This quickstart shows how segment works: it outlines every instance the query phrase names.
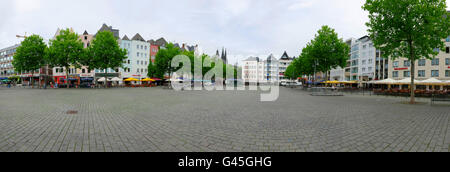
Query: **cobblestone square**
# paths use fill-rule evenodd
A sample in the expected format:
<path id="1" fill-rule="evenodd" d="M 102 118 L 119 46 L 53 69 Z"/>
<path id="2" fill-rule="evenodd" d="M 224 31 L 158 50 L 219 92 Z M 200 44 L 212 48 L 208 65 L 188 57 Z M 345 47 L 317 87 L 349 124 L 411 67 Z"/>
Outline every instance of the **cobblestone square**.
<path id="1" fill-rule="evenodd" d="M 409 105 L 400 103 L 399 99 L 373 96 L 347 95 L 343 97 L 312 97 L 306 92 L 294 89 L 280 88 L 280 98 L 275 102 L 259 102 L 259 91 L 186 91 L 180 92 L 159 88 L 121 89 L 14 89 L 0 88 L 0 152 L 127 152 L 131 151 L 160 152 L 267 152 L 314 152 L 318 151 L 385 152 L 450 152 L 450 106 L 446 105 L 431 106 L 427 104 L 417 105 Z"/>

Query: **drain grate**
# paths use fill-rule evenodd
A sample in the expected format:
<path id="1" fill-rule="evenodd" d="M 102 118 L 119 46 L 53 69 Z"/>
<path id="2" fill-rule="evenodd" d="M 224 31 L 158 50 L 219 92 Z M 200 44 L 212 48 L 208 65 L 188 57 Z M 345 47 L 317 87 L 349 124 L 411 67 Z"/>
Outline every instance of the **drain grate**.
<path id="1" fill-rule="evenodd" d="M 72 111 L 67 111 L 66 114 L 72 114 L 70 115 L 77 114 L 78 114 L 78 111 L 70 110 Z"/>

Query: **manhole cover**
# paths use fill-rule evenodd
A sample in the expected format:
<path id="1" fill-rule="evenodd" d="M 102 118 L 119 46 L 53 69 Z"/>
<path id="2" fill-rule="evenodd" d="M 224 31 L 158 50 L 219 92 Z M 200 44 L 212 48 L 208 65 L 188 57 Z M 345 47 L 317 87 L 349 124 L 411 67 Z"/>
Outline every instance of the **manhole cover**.
<path id="1" fill-rule="evenodd" d="M 65 113 L 70 114 L 78 114 L 78 111 L 76 111 L 70 110 L 72 111 L 68 111 Z"/>

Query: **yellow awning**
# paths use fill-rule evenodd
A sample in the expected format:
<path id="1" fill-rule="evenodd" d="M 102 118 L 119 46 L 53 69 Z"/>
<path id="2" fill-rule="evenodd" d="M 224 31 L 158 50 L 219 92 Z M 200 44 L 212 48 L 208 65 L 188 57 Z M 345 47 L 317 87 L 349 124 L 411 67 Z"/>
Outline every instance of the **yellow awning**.
<path id="1" fill-rule="evenodd" d="M 144 78 L 146 79 L 142 79 L 141 81 L 146 82 L 154 82 L 155 80 L 148 78 Z"/>
<path id="2" fill-rule="evenodd" d="M 130 78 L 123 80 L 127 82 L 136 81 L 140 81 L 137 79 L 133 78 Z"/>

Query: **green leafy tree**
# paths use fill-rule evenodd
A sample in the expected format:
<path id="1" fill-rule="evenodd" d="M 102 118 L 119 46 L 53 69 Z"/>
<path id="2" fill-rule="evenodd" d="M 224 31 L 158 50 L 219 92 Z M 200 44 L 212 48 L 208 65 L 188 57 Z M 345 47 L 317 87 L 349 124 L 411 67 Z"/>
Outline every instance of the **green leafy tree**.
<path id="1" fill-rule="evenodd" d="M 437 48 L 444 49 L 444 44 L 443 40 L 450 35 L 450 18 L 448 16 L 446 1 L 442 0 L 367 0 L 365 4 L 362 8 L 369 12 L 369 21 L 366 25 L 369 27 L 368 31 L 370 36 L 373 40 L 375 47 L 383 52 L 385 56 L 395 59 L 405 57 L 411 61 L 411 104 L 415 104 L 415 86 L 414 84 L 416 60 L 423 58 L 430 59 L 434 58 L 438 53 L 438 51 L 433 51 Z"/>
<path id="2" fill-rule="evenodd" d="M 298 61 L 296 60 L 294 60 L 287 68 L 284 74 L 286 75 L 284 76 L 292 80 L 293 79 L 297 79 L 301 74 L 300 75 L 300 70 L 298 70 L 298 66 L 297 65 Z"/>
<path id="3" fill-rule="evenodd" d="M 50 41 L 50 44 L 47 57 L 49 62 L 50 62 L 51 66 L 57 66 L 64 67 L 66 72 L 66 81 L 69 83 L 69 70 L 72 65 L 75 69 L 80 68 L 80 60 L 82 56 L 84 56 L 85 51 L 84 50 L 83 44 L 76 33 L 71 32 L 68 28 L 65 30 L 61 30 L 59 35 L 55 39 Z M 69 84 L 68 83 L 67 88 L 69 88 Z"/>
<path id="4" fill-rule="evenodd" d="M 169 43 L 165 48 L 160 49 L 156 55 L 155 60 L 155 75 L 159 78 L 164 78 L 165 73 L 166 74 L 169 74 L 170 77 L 172 73 L 178 69 L 176 68 L 171 67 L 171 63 L 173 58 L 181 53 L 180 49 L 176 47 L 175 47 L 173 43 Z"/>
<path id="5" fill-rule="evenodd" d="M 88 49 L 88 56 L 93 60 L 84 60 L 90 63 L 85 65 L 90 65 L 90 68 L 95 69 L 105 70 L 106 81 L 107 81 L 108 75 L 108 69 L 115 69 L 123 67 L 123 63 L 127 58 L 127 53 L 126 49 L 120 48 L 117 40 L 114 36 L 112 32 L 107 31 L 103 31 L 98 33 L 97 34 L 91 45 Z M 106 82 L 105 83 L 105 87 L 107 87 Z"/>
<path id="6" fill-rule="evenodd" d="M 34 76 L 35 71 L 39 69 L 46 63 L 45 60 L 45 54 L 47 47 L 48 46 L 44 43 L 43 38 L 37 35 L 33 35 L 26 38 L 25 39 L 17 49 L 16 53 L 13 58 L 14 58 L 12 63 L 16 71 L 29 71 L 33 74 L 31 75 Z M 29 82 L 33 82 L 30 84 L 34 85 L 34 79 L 33 79 Z"/>
<path id="7" fill-rule="evenodd" d="M 338 35 L 335 30 L 327 26 L 323 26 L 318 32 L 313 40 L 303 49 L 302 54 L 308 64 L 312 64 L 315 68 L 315 72 L 321 72 L 328 73 L 331 69 L 339 67 L 345 67 L 348 59 L 348 55 L 350 51 L 350 47 L 341 39 L 338 38 Z M 306 72 L 310 74 L 310 71 Z"/>
<path id="8" fill-rule="evenodd" d="M 151 78 L 155 77 L 159 77 L 156 75 L 156 67 L 152 61 L 150 60 L 148 67 L 148 71 L 147 76 Z"/>

